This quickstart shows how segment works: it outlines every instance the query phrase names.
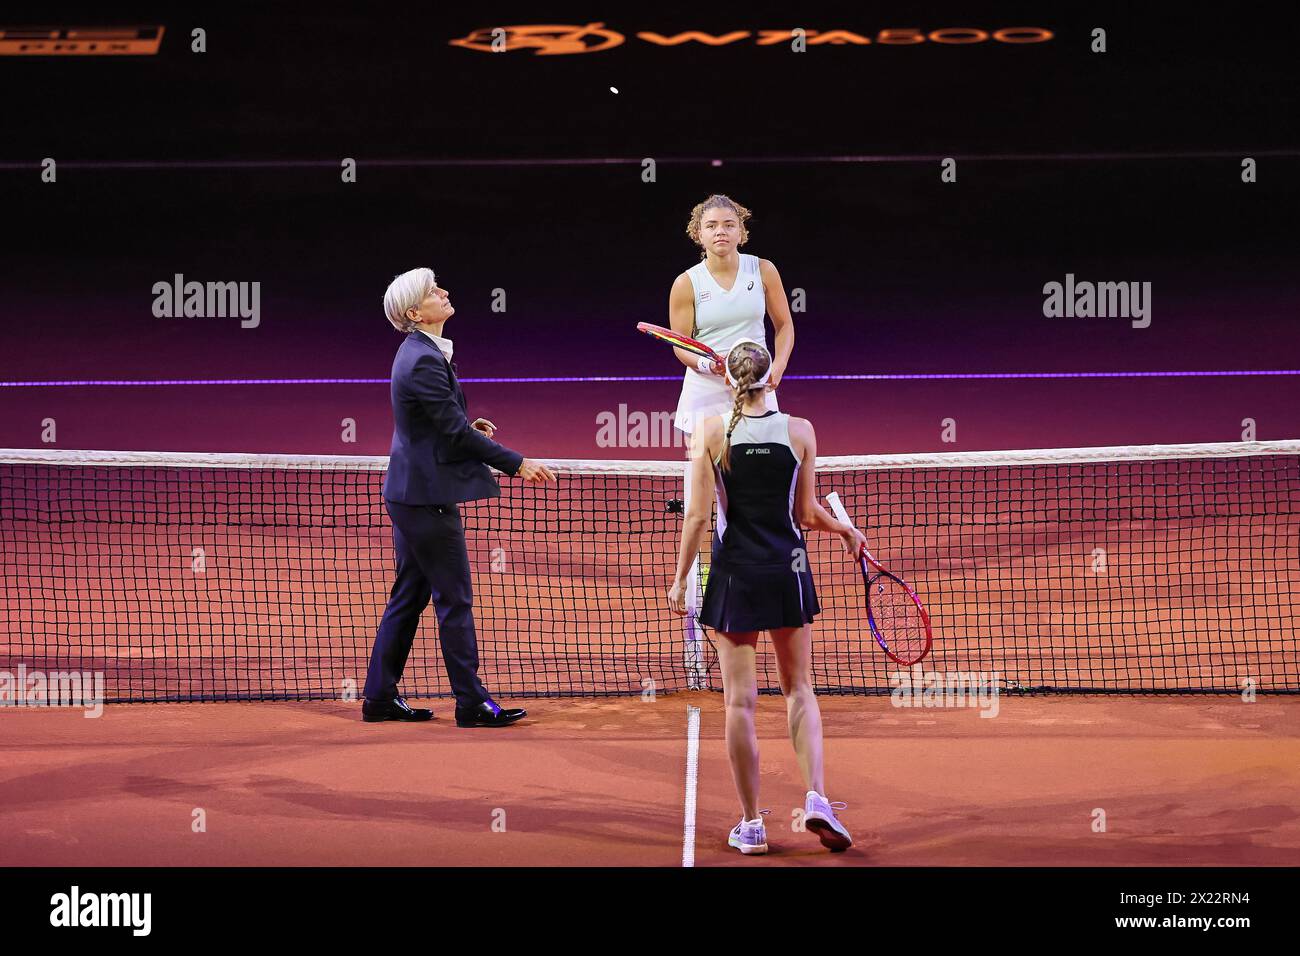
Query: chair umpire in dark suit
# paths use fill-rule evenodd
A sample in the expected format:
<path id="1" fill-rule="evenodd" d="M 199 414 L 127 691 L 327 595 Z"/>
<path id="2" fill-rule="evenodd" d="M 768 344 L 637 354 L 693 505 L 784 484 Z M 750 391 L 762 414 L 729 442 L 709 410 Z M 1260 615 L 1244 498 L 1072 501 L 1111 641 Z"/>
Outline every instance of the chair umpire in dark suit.
<path id="1" fill-rule="evenodd" d="M 484 419 L 469 422 L 465 398 L 451 360 L 452 343 L 441 335 L 444 324 L 455 311 L 431 270 L 424 267 L 397 276 L 387 290 L 383 304 L 390 323 L 407 334 L 392 364 L 391 395 L 395 428 L 382 496 L 394 527 L 396 577 L 376 637 L 364 689 L 363 720 L 421 721 L 433 718 L 430 710 L 409 708 L 397 689 L 422 613 L 432 598 L 439 623 L 439 636 L 446 669 L 456 701 L 455 716 L 458 727 L 506 726 L 525 716 L 525 710 L 499 708 L 479 679 L 477 642 L 472 610 L 471 574 L 459 506 L 460 502 L 500 496 L 500 489 L 488 466 L 532 482 L 555 481 L 549 468 L 491 440 L 496 426 Z"/>

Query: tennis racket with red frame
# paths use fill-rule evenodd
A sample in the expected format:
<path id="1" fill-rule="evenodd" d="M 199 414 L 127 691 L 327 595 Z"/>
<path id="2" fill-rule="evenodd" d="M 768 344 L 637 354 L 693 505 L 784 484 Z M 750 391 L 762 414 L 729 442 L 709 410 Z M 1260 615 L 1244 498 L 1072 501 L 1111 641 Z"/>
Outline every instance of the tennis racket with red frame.
<path id="1" fill-rule="evenodd" d="M 724 364 L 723 358 L 705 344 L 694 339 L 676 332 L 670 328 L 660 326 L 645 322 L 639 322 L 637 326 L 637 330 L 672 345 L 713 361 L 721 368 Z"/>
<path id="2" fill-rule="evenodd" d="M 929 615 L 915 591 L 900 578 L 887 570 L 874 558 L 864 545 L 857 557 L 866 591 L 866 605 L 868 625 L 873 635 L 888 657 L 903 666 L 910 666 L 919 662 L 929 653 L 933 641 Z M 852 526 L 852 522 L 837 493 L 827 494 L 827 501 L 839 521 Z"/>

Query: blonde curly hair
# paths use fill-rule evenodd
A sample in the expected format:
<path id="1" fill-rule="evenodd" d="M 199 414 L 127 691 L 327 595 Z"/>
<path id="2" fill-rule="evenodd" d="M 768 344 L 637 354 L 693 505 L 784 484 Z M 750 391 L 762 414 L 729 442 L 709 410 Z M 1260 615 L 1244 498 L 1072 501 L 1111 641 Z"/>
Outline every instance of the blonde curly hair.
<path id="1" fill-rule="evenodd" d="M 713 194 L 693 208 L 686 229 L 687 236 L 697 245 L 701 245 L 700 230 L 704 214 L 708 210 L 712 208 L 728 209 L 734 212 L 740 224 L 740 237 L 737 245 L 742 246 L 748 241 L 749 235 L 745 224 L 752 214 L 750 210 L 723 194 Z M 707 253 L 701 248 L 701 258 L 706 257 Z"/>

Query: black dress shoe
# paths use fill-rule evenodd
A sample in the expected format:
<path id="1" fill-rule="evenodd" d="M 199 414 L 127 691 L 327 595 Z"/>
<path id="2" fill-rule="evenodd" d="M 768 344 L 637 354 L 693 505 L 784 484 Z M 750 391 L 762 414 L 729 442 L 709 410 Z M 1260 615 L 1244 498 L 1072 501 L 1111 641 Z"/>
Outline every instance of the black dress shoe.
<path id="1" fill-rule="evenodd" d="M 458 727 L 501 727 L 510 725 L 527 715 L 526 710 L 518 708 L 503 709 L 490 699 L 489 699 L 472 708 L 462 708 L 458 706 L 455 711 L 455 718 Z"/>
<path id="2" fill-rule="evenodd" d="M 362 706 L 363 720 L 367 722 L 394 721 L 415 722 L 433 719 L 432 710 L 411 708 L 402 697 L 396 697 L 389 700 L 375 700 L 365 699 Z"/>

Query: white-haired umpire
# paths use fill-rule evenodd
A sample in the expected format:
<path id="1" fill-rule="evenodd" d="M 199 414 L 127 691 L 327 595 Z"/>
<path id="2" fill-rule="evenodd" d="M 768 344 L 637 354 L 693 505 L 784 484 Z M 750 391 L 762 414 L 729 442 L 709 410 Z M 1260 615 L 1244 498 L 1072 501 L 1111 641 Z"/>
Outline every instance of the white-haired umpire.
<path id="1" fill-rule="evenodd" d="M 457 379 L 452 342 L 442 336 L 444 323 L 454 314 L 447 291 L 438 287 L 432 270 L 422 267 L 395 277 L 384 296 L 384 310 L 392 326 L 407 334 L 393 362 L 391 385 L 394 432 L 382 497 L 393 524 L 397 574 L 375 638 L 364 691 L 363 718 L 366 722 L 431 720 L 432 711 L 411 708 L 397 691 L 421 615 L 432 598 L 438 618 L 441 649 L 456 704 L 455 715 L 458 727 L 506 726 L 527 715 L 523 709 L 503 709 L 493 701 L 478 676 L 478 649 L 472 609 L 472 583 L 459 502 L 500 496 L 500 489 L 488 466 L 535 483 L 555 480 L 549 468 L 491 440 L 497 426 L 482 418 L 469 422 L 465 397 Z"/>

